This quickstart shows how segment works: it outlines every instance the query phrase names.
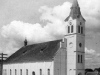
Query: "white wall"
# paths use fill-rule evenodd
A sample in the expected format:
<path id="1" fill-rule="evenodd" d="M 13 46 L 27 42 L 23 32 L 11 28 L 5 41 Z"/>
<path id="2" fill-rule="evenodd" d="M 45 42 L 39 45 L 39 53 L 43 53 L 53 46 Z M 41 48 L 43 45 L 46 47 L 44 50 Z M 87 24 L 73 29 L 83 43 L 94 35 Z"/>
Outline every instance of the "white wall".
<path id="1" fill-rule="evenodd" d="M 48 69 L 50 69 L 50 75 L 53 75 L 53 64 L 54 66 L 53 62 L 35 62 L 33 63 L 23 63 L 9 64 L 4 64 L 3 69 L 6 69 L 7 71 L 7 75 L 10 75 L 10 68 L 12 71 L 12 75 L 15 75 L 15 68 L 17 71 L 17 75 L 20 75 L 20 69 L 22 69 L 22 75 L 26 75 L 26 69 L 28 69 L 28 75 L 32 75 L 33 70 L 35 73 L 35 75 L 40 75 L 40 69 L 42 69 L 42 75 L 48 75 L 47 72 L 48 74 Z M 3 73 L 3 75 L 4 75 L 4 74 Z"/>
<path id="2" fill-rule="evenodd" d="M 67 50 L 66 52 L 67 43 L 66 45 L 67 41 L 65 38 L 64 40 L 60 47 L 61 47 L 56 54 L 55 58 L 54 59 L 54 75 L 67 75 Z"/>

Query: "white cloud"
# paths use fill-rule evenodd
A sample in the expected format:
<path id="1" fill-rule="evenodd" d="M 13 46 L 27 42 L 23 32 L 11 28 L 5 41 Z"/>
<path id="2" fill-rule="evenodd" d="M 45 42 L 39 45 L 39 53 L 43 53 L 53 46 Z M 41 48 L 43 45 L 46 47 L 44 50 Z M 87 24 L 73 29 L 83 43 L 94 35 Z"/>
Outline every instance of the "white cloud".
<path id="1" fill-rule="evenodd" d="M 89 49 L 85 47 L 85 53 L 90 54 L 95 54 L 97 52 L 95 50 L 91 49 Z"/>
<path id="2" fill-rule="evenodd" d="M 33 24 L 27 23 L 20 21 L 16 21 L 16 20 L 11 22 L 10 24 L 4 25 L 1 29 L 1 34 L 4 38 L 9 40 L 8 44 L 7 42 L 7 44 L 5 43 L 7 45 L 5 49 L 6 52 L 9 53 L 13 50 L 11 49 L 14 49 L 14 45 L 13 44 L 15 43 L 12 43 L 15 42 L 17 46 L 18 45 L 19 45 L 18 48 L 21 45 L 22 47 L 22 44 L 19 44 L 19 42 L 23 42 L 25 39 L 26 37 L 28 41 L 28 44 L 35 43 L 43 42 L 57 39 L 64 37 L 64 36 L 66 33 L 66 23 L 64 21 L 67 16 L 68 16 L 70 11 L 69 12 L 71 4 L 69 2 L 65 2 L 64 4 L 56 6 L 52 8 L 46 7 L 48 6 L 42 6 L 39 10 L 41 14 L 42 12 L 41 18 L 40 16 L 40 20 L 41 20 L 46 22 L 46 25 L 43 25 L 39 23 Z M 11 42 L 10 42 L 12 40 L 14 42 Z"/>
<path id="3" fill-rule="evenodd" d="M 10 40 L 8 43 L 6 42 L 8 44 L 3 45 L 6 47 L 0 47 L 0 53 L 3 53 L 8 54 L 7 58 L 9 56 L 17 50 L 19 49 L 13 45 L 15 45 L 15 42 Z"/>
<path id="4" fill-rule="evenodd" d="M 65 33 L 66 35 L 66 22 L 65 24 L 64 19 L 68 16 L 69 12 L 69 11 L 71 4 L 67 2 L 66 1 L 63 5 L 59 5 L 53 8 L 50 8 L 46 6 L 42 6 L 39 10 L 42 14 L 41 16 L 41 20 L 44 20 L 46 23 L 46 25 L 42 26 L 42 24 L 37 23 L 35 24 L 25 23 L 21 21 L 12 21 L 10 24 L 3 26 L 1 32 L 2 36 L 6 37 L 4 38 L 9 38 L 13 40 L 22 41 L 20 42 L 24 41 L 25 38 L 27 38 L 28 42 L 36 43 L 40 42 L 44 42 L 46 41 L 58 39 L 63 37 L 64 35 Z"/>
<path id="5" fill-rule="evenodd" d="M 100 21 L 100 0 L 78 0 L 79 2 L 79 6 L 80 4 L 81 11 L 83 15 L 86 20 L 86 25 L 87 23 L 86 27 L 90 28 L 93 27 L 91 28 L 96 27 L 96 29 L 99 25 L 100 23 L 99 19 Z"/>

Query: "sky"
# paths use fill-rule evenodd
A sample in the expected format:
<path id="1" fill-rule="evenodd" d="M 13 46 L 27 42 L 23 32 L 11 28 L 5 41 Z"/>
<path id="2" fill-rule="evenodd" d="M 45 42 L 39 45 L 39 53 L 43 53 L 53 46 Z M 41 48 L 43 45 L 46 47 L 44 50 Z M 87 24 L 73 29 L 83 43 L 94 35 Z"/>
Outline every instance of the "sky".
<path id="1" fill-rule="evenodd" d="M 58 39 L 63 38 L 64 34 L 66 34 L 66 23 L 64 22 L 65 18 L 69 15 L 71 4 L 72 6 L 72 0 L 0 0 L 0 43 L 0 52 L 7 53 L 8 55 L 8 56 L 15 52 L 16 51 L 24 45 L 23 41 L 24 41 L 26 37 L 28 41 L 28 44 L 32 44 L 37 43 L 54 40 Z M 86 28 L 85 43 L 85 56 L 86 68 L 92 68 L 99 67 L 100 65 L 100 26 L 100 0 L 78 0 L 79 5 L 81 9 L 82 16 L 86 19 L 86 23 L 85 28 Z"/>

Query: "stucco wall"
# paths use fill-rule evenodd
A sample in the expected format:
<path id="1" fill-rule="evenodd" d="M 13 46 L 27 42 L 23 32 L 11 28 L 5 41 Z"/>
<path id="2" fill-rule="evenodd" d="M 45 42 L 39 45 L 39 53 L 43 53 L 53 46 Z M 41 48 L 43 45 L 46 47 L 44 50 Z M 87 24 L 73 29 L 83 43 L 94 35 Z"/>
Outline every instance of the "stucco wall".
<path id="1" fill-rule="evenodd" d="M 55 58 L 54 59 L 54 75 L 67 75 L 67 53 L 66 49 L 67 43 L 66 45 L 67 41 L 65 38 L 63 42 L 61 42 L 61 46 L 59 47 L 61 47 L 56 54 Z"/>
<path id="2" fill-rule="evenodd" d="M 27 63 L 23 63 L 9 64 L 5 64 L 3 67 L 4 71 L 5 69 L 7 73 L 6 74 L 6 75 L 10 75 L 10 68 L 12 71 L 12 75 L 15 75 L 15 69 L 17 70 L 17 74 L 16 75 L 20 75 L 20 69 L 22 69 L 22 75 L 26 75 L 26 69 L 28 69 L 28 75 L 32 75 L 33 70 L 35 73 L 35 75 L 40 75 L 40 69 L 42 69 L 42 75 L 48 75 L 48 69 L 50 69 L 50 75 L 53 75 L 53 65 L 54 65 L 52 61 L 50 62 L 41 62 Z M 3 75 L 5 74 L 4 72 Z"/>

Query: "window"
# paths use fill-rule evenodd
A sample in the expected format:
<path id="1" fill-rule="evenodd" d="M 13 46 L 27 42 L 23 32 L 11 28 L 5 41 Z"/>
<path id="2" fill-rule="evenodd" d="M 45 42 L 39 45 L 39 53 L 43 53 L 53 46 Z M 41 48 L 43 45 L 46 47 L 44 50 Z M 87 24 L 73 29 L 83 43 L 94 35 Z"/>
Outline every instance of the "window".
<path id="1" fill-rule="evenodd" d="M 40 75 L 42 75 L 42 69 L 40 69 Z"/>
<path id="2" fill-rule="evenodd" d="M 12 75 L 12 70 L 10 68 L 10 75 Z"/>
<path id="3" fill-rule="evenodd" d="M 48 69 L 48 75 L 50 75 L 50 69 Z"/>
<path id="4" fill-rule="evenodd" d="M 80 55 L 78 55 L 78 63 L 80 63 Z"/>
<path id="5" fill-rule="evenodd" d="M 20 75 L 22 75 L 22 69 L 20 69 Z"/>
<path id="6" fill-rule="evenodd" d="M 82 62 L 83 59 L 82 54 L 81 56 L 81 64 L 83 61 Z"/>
<path id="7" fill-rule="evenodd" d="M 15 75 L 17 75 L 17 70 L 15 68 Z"/>
<path id="8" fill-rule="evenodd" d="M 28 69 L 26 69 L 26 75 L 28 75 Z"/>
<path id="9" fill-rule="evenodd" d="M 68 26 L 68 33 L 70 33 L 70 26 Z"/>
<path id="10" fill-rule="evenodd" d="M 80 25 L 82 25 L 82 22 L 80 22 Z"/>
<path id="11" fill-rule="evenodd" d="M 82 55 L 78 55 L 78 63 L 82 63 L 83 61 L 83 56 Z"/>
<path id="12" fill-rule="evenodd" d="M 79 43 L 79 47 L 82 47 L 82 43 Z"/>
<path id="13" fill-rule="evenodd" d="M 33 70 L 32 75 L 35 75 L 35 72 Z"/>
<path id="14" fill-rule="evenodd" d="M 83 34 L 83 27 L 81 27 L 81 34 Z"/>
<path id="15" fill-rule="evenodd" d="M 78 33 L 80 33 L 80 26 L 78 26 Z"/>
<path id="16" fill-rule="evenodd" d="M 71 27 L 71 31 L 73 34 L 73 24 Z"/>

